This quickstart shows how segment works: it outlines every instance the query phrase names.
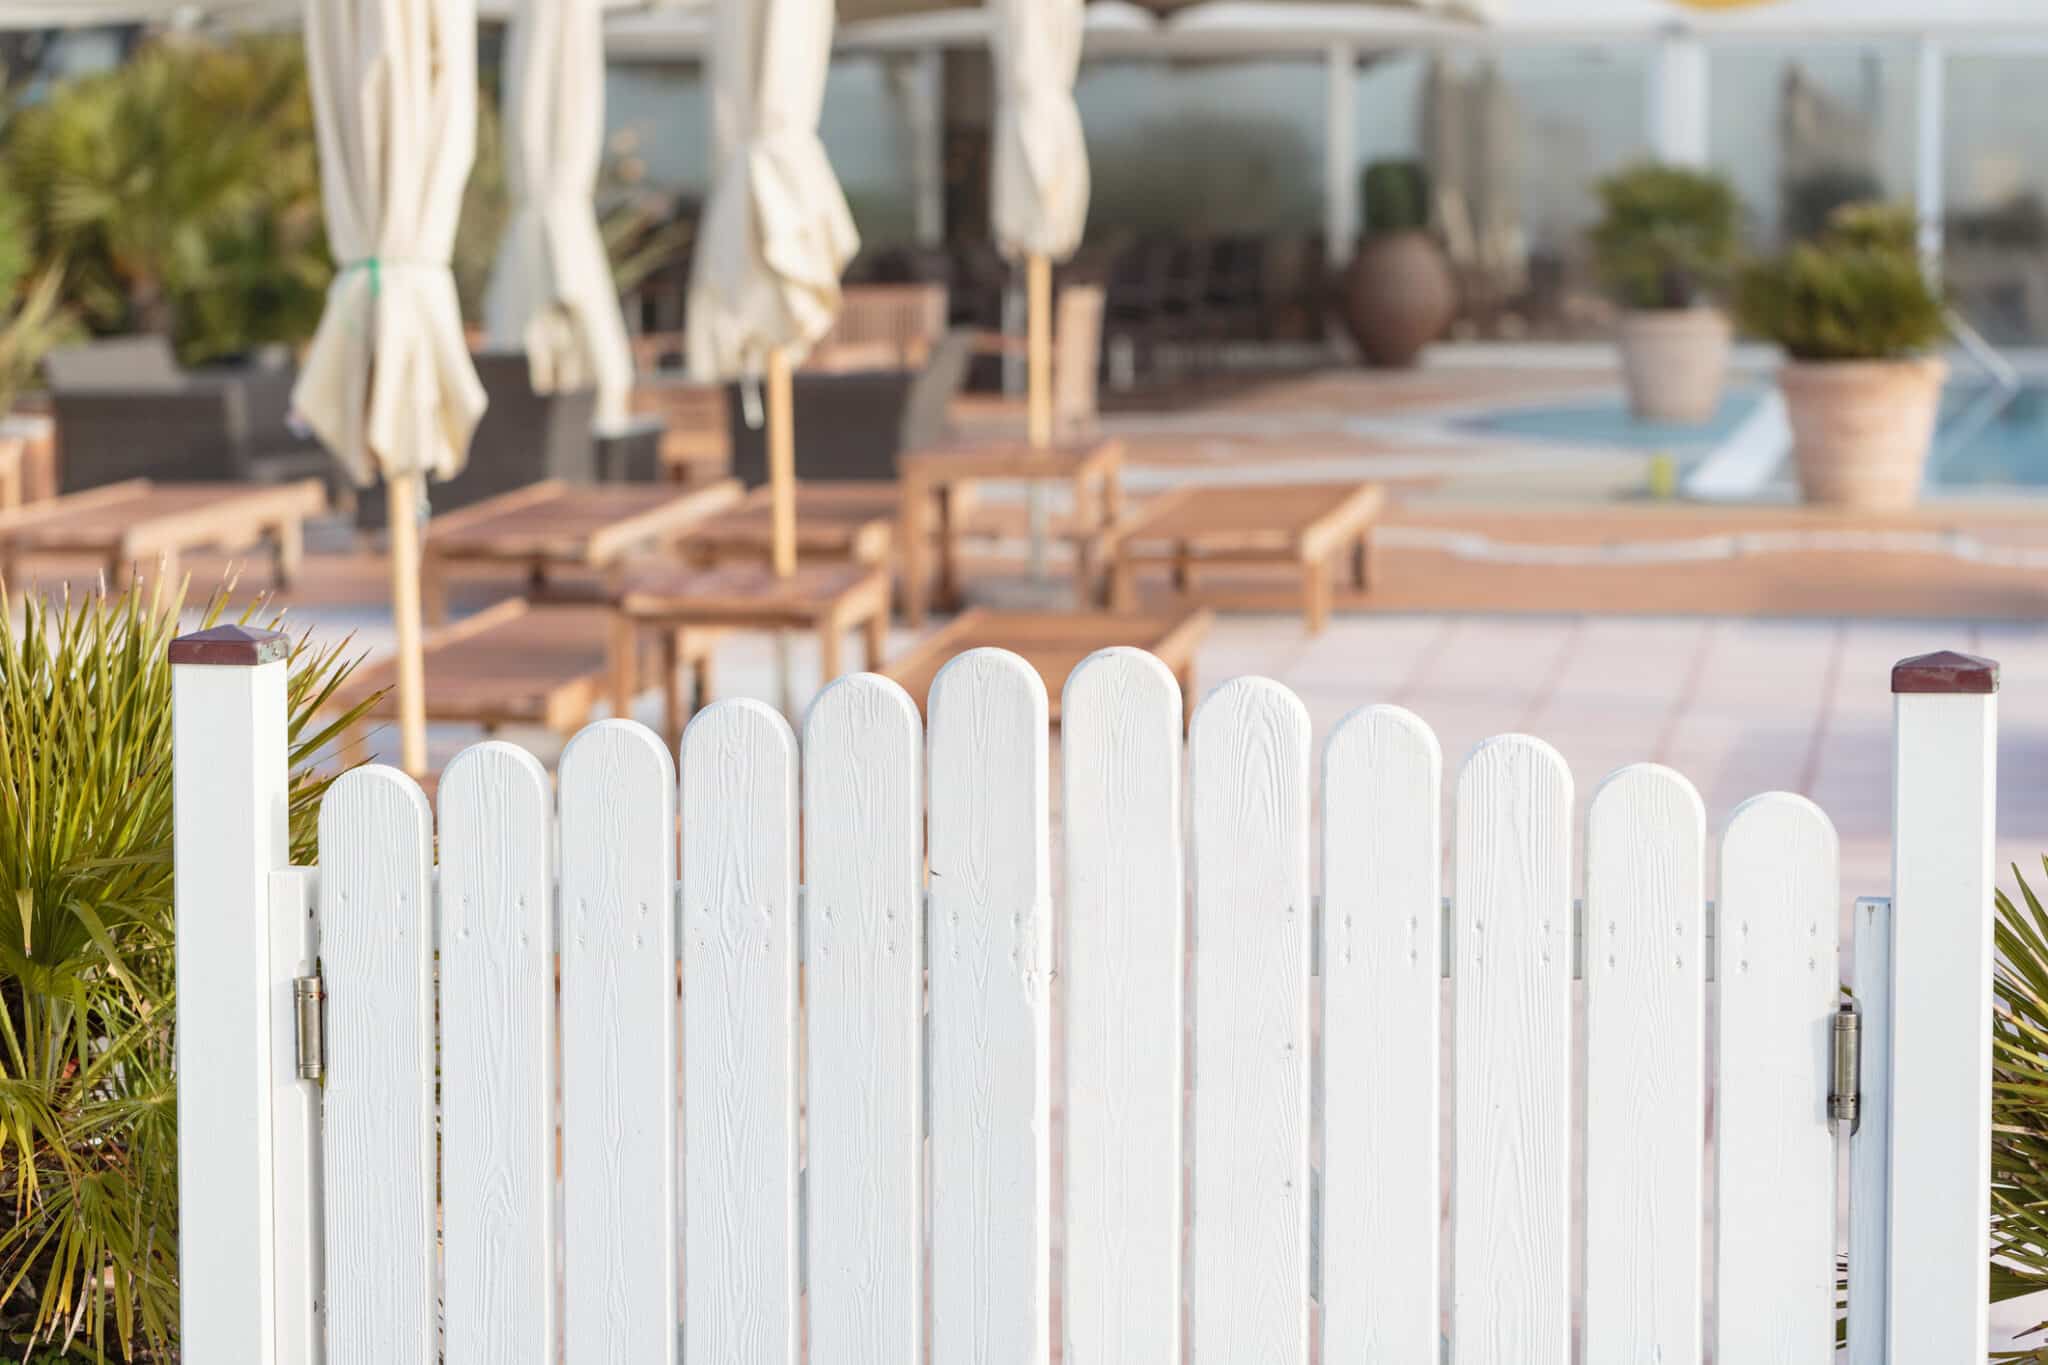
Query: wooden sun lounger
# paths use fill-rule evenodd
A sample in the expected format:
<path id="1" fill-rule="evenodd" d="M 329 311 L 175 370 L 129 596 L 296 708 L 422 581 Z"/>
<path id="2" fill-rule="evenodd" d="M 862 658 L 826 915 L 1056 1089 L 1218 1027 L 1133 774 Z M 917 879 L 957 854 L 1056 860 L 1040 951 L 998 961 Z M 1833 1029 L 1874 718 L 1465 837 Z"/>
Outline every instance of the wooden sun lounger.
<path id="1" fill-rule="evenodd" d="M 288 585 L 299 567 L 303 552 L 303 521 L 325 509 L 325 493 L 318 479 L 284 483 L 163 483 L 137 478 L 0 511 L 0 576 L 12 589 L 22 557 L 39 554 L 91 555 L 102 560 L 109 587 L 128 585 L 137 570 L 161 565 L 165 583 L 178 580 L 182 554 L 196 550 L 240 551 L 266 540 L 272 548 L 277 582 Z"/>
<path id="2" fill-rule="evenodd" d="M 566 736 L 587 722 L 596 702 L 611 695 L 613 612 L 603 606 L 537 606 L 515 598 L 425 635 L 423 646 L 426 716 L 429 722 L 477 724 L 489 732 L 508 725 L 537 726 Z M 364 756 L 367 723 L 397 719 L 396 661 L 388 658 L 359 669 L 336 692 L 329 707 L 340 712 L 379 690 L 384 694 L 342 740 L 344 755 L 356 762 Z M 699 706 L 711 695 L 713 652 L 722 632 L 712 628 L 671 633 L 676 662 L 692 671 Z"/>
<path id="3" fill-rule="evenodd" d="M 639 484 L 584 486 L 551 480 L 529 485 L 431 520 L 427 528 L 422 560 L 422 600 L 428 621 L 444 621 L 446 567 L 461 562 L 524 566 L 532 591 L 544 590 L 549 573 L 561 569 L 612 570 L 627 556 L 670 547 L 706 516 L 734 506 L 742 496 L 741 484 L 730 479 L 697 488 Z"/>

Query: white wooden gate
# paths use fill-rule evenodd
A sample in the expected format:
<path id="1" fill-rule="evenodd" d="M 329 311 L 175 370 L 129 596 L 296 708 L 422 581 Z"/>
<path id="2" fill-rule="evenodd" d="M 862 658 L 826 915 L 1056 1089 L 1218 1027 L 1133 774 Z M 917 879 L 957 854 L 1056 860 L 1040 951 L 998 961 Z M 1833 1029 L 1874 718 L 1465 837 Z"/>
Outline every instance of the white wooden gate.
<path id="1" fill-rule="evenodd" d="M 1835 830 L 1810 801 L 1777 792 L 1747 801 L 1712 840 L 1695 789 L 1664 767 L 1626 767 L 1587 794 L 1580 901 L 1572 774 L 1555 750 L 1525 735 L 1487 740 L 1458 769 L 1445 870 L 1438 741 L 1416 715 L 1385 705 L 1352 712 L 1314 753 L 1305 708 L 1275 682 L 1239 678 L 1205 699 L 1183 747 L 1177 684 L 1157 659 L 1120 649 L 1090 658 L 1066 685 L 1055 851 L 1046 695 L 1033 670 L 1000 650 L 962 655 L 935 682 L 928 730 L 897 686 L 863 674 L 828 687 L 796 733 L 757 702 L 718 703 L 690 725 L 677 763 L 645 727 L 607 720 L 572 741 L 555 784 L 525 751 L 494 741 L 464 751 L 442 777 L 437 810 L 395 769 L 354 770 L 324 800 L 318 870 L 283 866 L 283 665 L 277 640 L 232 628 L 175 644 L 185 1359 L 196 1362 L 916 1364 L 1073 1362 L 1432 1362 L 1483 1365 L 1824 1362 L 1834 1359 L 1838 1244 L 1849 1243 L 1850 1358 L 1862 1365 L 1984 1359 L 1994 665 L 1946 654 L 1897 669 L 1895 897 L 1857 902 L 1854 983 L 1862 1014 L 1862 1120 L 1849 1150 L 1850 1226 L 1838 1228 L 1837 1159 L 1856 1095 L 1838 987 L 1842 920 Z"/>

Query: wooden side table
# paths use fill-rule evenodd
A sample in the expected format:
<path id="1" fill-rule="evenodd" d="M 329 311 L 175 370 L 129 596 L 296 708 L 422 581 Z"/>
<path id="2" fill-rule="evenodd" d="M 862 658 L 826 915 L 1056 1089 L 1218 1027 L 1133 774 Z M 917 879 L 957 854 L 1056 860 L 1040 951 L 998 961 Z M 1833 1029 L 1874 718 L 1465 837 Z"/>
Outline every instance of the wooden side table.
<path id="1" fill-rule="evenodd" d="M 767 631 L 811 629 L 819 636 L 822 680 L 829 681 L 843 673 L 843 637 L 850 629 L 861 629 L 869 668 L 879 668 L 886 643 L 891 585 L 886 567 L 800 565 L 793 577 L 779 579 L 766 564 L 736 563 L 708 569 L 684 568 L 647 571 L 629 578 L 619 599 L 612 645 L 613 706 L 620 715 L 630 712 L 642 636 L 654 634 L 663 652 L 665 730 L 671 745 L 679 739 L 685 710 L 676 679 L 675 636 L 708 629 Z"/>
<path id="2" fill-rule="evenodd" d="M 898 516 L 898 491 L 893 483 L 848 481 L 799 482 L 796 489 L 796 545 L 799 562 L 817 560 L 884 566 L 889 560 Z M 750 491 L 741 502 L 691 529 L 679 544 L 684 554 L 698 562 L 711 565 L 731 560 L 767 562 L 772 556 L 773 530 L 771 490 L 763 486 Z"/>
<path id="3" fill-rule="evenodd" d="M 912 626 L 924 624 L 931 599 L 930 569 L 925 562 L 932 532 L 928 521 L 936 498 L 940 522 L 939 597 L 950 605 L 958 600 L 959 560 L 966 497 L 975 482 L 989 480 L 1070 482 L 1073 488 L 1075 525 L 1110 529 L 1122 518 L 1122 443 L 1111 438 L 1039 448 L 1016 442 L 974 444 L 904 453 L 898 460 L 901 525 L 898 538 L 903 570 L 903 610 Z M 1080 603 L 1088 605 L 1093 595 L 1093 562 L 1084 548 L 1095 536 L 1083 534 L 1084 553 L 1076 574 Z"/>
<path id="4" fill-rule="evenodd" d="M 265 541 L 273 548 L 277 583 L 288 586 L 301 564 L 304 518 L 318 514 L 326 505 L 324 488 L 318 480 L 273 484 L 245 483 L 159 483 L 137 478 L 0 511 L 0 575 L 13 587 L 21 556 L 40 553 L 92 555 L 103 559 L 108 585 L 118 588 L 131 582 L 137 565 L 158 566 L 167 585 L 178 582 L 182 554 L 199 549 L 239 550 Z"/>
<path id="5" fill-rule="evenodd" d="M 665 485 L 574 485 L 554 480 L 532 484 L 434 518 L 427 526 L 422 551 L 421 578 L 424 615 L 432 624 L 446 620 L 446 567 L 461 562 L 524 566 L 532 593 L 545 589 L 549 574 L 560 569 L 613 570 L 628 556 L 672 545 L 706 517 L 736 504 L 743 493 L 737 481 L 725 480 L 689 490 Z"/>
<path id="6" fill-rule="evenodd" d="M 1181 488 L 1154 501 L 1109 537 L 1113 556 L 1110 599 L 1115 608 L 1128 611 L 1136 604 L 1135 571 L 1144 562 L 1170 565 L 1176 587 L 1184 592 L 1192 588 L 1198 565 L 1225 563 L 1297 567 L 1301 577 L 1304 619 L 1310 634 L 1323 630 L 1332 608 L 1333 578 L 1339 558 L 1349 552 L 1353 577 L 1360 588 L 1368 587 L 1371 576 L 1371 530 L 1384 503 L 1384 490 L 1372 483 L 1275 485 L 1215 485 Z"/>

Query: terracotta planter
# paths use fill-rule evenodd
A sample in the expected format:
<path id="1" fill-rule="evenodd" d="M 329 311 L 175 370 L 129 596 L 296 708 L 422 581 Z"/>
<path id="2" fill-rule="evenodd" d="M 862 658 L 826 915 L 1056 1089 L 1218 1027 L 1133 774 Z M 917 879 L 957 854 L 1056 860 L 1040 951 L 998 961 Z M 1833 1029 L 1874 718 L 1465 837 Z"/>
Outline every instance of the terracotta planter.
<path id="1" fill-rule="evenodd" d="M 1878 510 L 1909 508 L 1917 501 L 1935 427 L 1946 363 L 1934 357 L 1891 361 L 1790 362 L 1781 372 L 1780 380 L 1793 433 L 1795 462 L 1802 491 L 1809 502 Z"/>
<path id="2" fill-rule="evenodd" d="M 1733 331 L 1727 316 L 1709 307 L 1626 312 L 1620 321 L 1619 338 L 1623 375 L 1632 413 L 1640 421 L 1690 425 L 1708 422 L 1718 409 L 1728 367 Z"/>
<path id="3" fill-rule="evenodd" d="M 1413 366 L 1424 347 L 1442 336 L 1457 314 L 1456 281 L 1441 250 L 1425 232 L 1411 231 L 1366 238 L 1344 276 L 1342 313 L 1348 328 L 1369 364 L 1384 367 Z"/>

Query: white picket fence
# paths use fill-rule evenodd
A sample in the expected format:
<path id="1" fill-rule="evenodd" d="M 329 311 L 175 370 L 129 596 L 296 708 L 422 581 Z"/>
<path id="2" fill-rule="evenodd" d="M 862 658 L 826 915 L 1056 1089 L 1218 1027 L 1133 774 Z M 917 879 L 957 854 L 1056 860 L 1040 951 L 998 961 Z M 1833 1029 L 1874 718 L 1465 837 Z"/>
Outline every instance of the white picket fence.
<path id="1" fill-rule="evenodd" d="M 1087 660 L 1065 687 L 1057 894 L 1046 695 L 1034 671 L 1000 650 L 962 655 L 935 682 L 928 731 L 900 688 L 865 674 L 829 686 L 796 733 L 762 704 L 724 701 L 695 719 L 677 761 L 639 724 L 602 721 L 569 744 L 556 784 L 527 752 L 495 741 L 465 750 L 439 784 L 437 822 L 418 786 L 389 767 L 354 770 L 324 798 L 318 870 L 284 865 L 284 665 L 273 640 L 217 632 L 175 645 L 185 1360 L 263 1365 L 477 1362 L 1024 1365 L 1105 1363 L 1436 1362 L 1511 1365 L 1827 1362 L 1835 1358 L 1839 1150 L 1849 1142 L 1849 1359 L 1864 1365 L 1984 1360 L 1994 673 L 1949 655 L 1898 671 L 1895 896 L 1857 903 L 1854 984 L 1863 1026 L 1861 1130 L 1831 1122 L 1842 915 L 1834 828 L 1810 801 L 1776 792 L 1741 805 L 1715 842 L 1686 779 L 1650 764 L 1616 772 L 1586 802 L 1581 907 L 1572 774 L 1554 749 L 1519 734 L 1487 740 L 1458 769 L 1445 886 L 1438 741 L 1418 717 L 1390 705 L 1356 710 L 1315 751 L 1304 706 L 1275 682 L 1239 678 L 1204 700 L 1184 745 L 1175 679 L 1150 655 L 1115 649 Z"/>

